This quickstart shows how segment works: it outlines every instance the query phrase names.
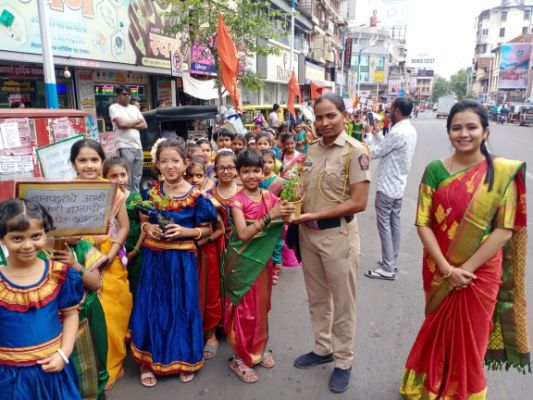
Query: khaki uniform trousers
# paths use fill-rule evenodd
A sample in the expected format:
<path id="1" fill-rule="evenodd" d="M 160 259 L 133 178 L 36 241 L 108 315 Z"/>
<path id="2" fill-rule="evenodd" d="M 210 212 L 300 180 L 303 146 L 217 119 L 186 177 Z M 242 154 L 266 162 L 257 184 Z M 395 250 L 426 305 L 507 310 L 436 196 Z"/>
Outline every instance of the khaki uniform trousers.
<path id="1" fill-rule="evenodd" d="M 349 224 L 341 217 L 341 226 L 337 228 L 318 230 L 311 229 L 304 224 L 300 225 L 299 237 L 304 277 L 308 298 L 312 328 L 314 332 L 315 344 L 313 351 L 319 355 L 325 355 L 333 353 L 336 368 L 347 369 L 351 367 L 354 355 L 353 346 L 356 323 L 356 273 L 358 269 L 360 244 L 356 217 Z"/>

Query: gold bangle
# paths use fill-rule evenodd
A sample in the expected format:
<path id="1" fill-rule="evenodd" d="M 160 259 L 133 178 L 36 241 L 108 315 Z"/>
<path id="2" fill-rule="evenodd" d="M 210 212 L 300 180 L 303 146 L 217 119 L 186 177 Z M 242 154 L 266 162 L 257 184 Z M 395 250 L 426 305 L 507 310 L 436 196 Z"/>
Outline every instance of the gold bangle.
<path id="1" fill-rule="evenodd" d="M 443 277 L 445 280 L 449 278 L 451 275 L 454 268 L 455 267 L 450 267 L 450 271 L 449 269 L 448 273 L 444 274 Z"/>
<path id="2" fill-rule="evenodd" d="M 198 236 L 193 238 L 196 240 L 200 240 L 202 236 L 202 232 L 201 228 L 194 228 L 198 230 Z"/>
<path id="3" fill-rule="evenodd" d="M 123 243 L 121 243 L 115 240 L 112 240 L 112 243 L 115 244 L 119 245 L 121 248 L 123 245 Z"/>

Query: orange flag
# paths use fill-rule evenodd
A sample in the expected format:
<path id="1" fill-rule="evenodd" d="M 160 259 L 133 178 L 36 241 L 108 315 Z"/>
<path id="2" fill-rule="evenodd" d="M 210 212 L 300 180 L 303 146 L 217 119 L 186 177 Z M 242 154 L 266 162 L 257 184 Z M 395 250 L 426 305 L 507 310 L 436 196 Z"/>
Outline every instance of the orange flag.
<path id="1" fill-rule="evenodd" d="M 233 100 L 235 106 L 235 110 L 238 112 L 240 108 L 239 101 L 239 92 L 237 84 L 237 79 L 239 68 L 239 59 L 236 47 L 229 33 L 228 28 L 225 23 L 222 13 L 218 18 L 217 37 L 217 48 L 220 65 L 220 78 L 225 88 Z"/>
<path id="2" fill-rule="evenodd" d="M 294 106 L 294 97 L 297 96 L 298 98 L 298 102 L 301 103 L 301 93 L 299 85 L 294 71 L 292 71 L 290 79 L 288 83 L 288 97 L 287 108 L 290 112 L 294 118 L 296 118 L 296 114 Z"/>
<path id="3" fill-rule="evenodd" d="M 311 80 L 310 89 L 311 99 L 314 100 L 320 97 L 321 95 L 322 87 L 319 87 L 321 86 L 314 84 Z"/>

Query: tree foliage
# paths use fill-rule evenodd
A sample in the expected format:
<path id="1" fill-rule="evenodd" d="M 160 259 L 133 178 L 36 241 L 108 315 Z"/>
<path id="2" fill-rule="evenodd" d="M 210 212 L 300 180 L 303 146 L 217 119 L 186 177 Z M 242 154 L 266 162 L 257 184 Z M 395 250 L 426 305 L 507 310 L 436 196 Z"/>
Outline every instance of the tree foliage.
<path id="1" fill-rule="evenodd" d="M 246 60 L 246 56 L 251 55 L 266 56 L 280 53 L 280 49 L 275 46 L 271 46 L 265 41 L 257 40 L 258 38 L 269 39 L 275 39 L 287 29 L 285 25 L 287 20 L 286 15 L 282 10 L 272 9 L 270 1 L 260 0 L 234 0 L 230 1 L 216 0 L 168 0 L 173 4 L 172 11 L 165 13 L 174 24 L 165 28 L 169 33 L 181 35 L 184 42 L 188 44 L 191 51 L 194 44 L 200 44 L 206 47 L 214 57 L 214 64 L 220 77 L 220 67 L 217 50 L 217 26 L 218 16 L 222 13 L 236 47 L 241 54 L 241 60 Z M 243 70 L 240 76 L 241 83 L 252 90 L 257 90 L 261 85 L 260 76 L 251 71 Z M 217 79 L 220 101 L 222 97 L 221 82 Z"/>
<path id="2" fill-rule="evenodd" d="M 437 102 L 439 97 L 445 95 L 449 93 L 449 82 L 444 77 L 440 76 L 437 75 L 434 81 L 432 94 L 433 102 Z"/>
<path id="3" fill-rule="evenodd" d="M 450 88 L 453 93 L 457 96 L 458 100 L 461 100 L 467 96 L 468 79 L 470 74 L 468 70 L 463 68 L 455 73 L 450 78 Z"/>
<path id="4" fill-rule="evenodd" d="M 459 101 L 467 97 L 471 97 L 473 94 L 467 93 L 468 85 L 468 81 L 470 74 L 469 69 L 463 68 L 451 76 L 449 80 L 441 76 L 437 75 L 434 82 L 433 87 L 432 97 L 434 102 L 437 102 L 439 97 L 448 94 L 452 93 L 456 96 Z"/>

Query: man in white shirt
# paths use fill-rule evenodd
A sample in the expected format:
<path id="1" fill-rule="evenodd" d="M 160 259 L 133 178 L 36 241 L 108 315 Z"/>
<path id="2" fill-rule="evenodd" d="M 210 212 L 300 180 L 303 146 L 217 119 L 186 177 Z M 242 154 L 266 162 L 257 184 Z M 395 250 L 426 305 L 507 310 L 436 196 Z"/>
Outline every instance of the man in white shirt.
<path id="1" fill-rule="evenodd" d="M 139 130 L 148 128 L 146 122 L 138 108 L 130 104 L 131 93 L 127 87 L 121 85 L 115 88 L 115 92 L 117 96 L 117 102 L 109 107 L 109 115 L 114 127 L 114 134 L 117 154 L 128 161 L 131 166 L 129 173 L 128 189 L 134 192 L 139 192 L 143 169 L 143 156 L 142 147 Z"/>
<path id="2" fill-rule="evenodd" d="M 279 119 L 278 115 L 279 109 L 280 108 L 279 104 L 274 104 L 273 106 L 273 110 L 269 115 L 268 119 L 269 125 L 272 128 L 278 128 L 279 126 Z"/>
<path id="3" fill-rule="evenodd" d="M 406 97 L 399 97 L 394 100 L 391 106 L 390 113 L 393 126 L 385 137 L 376 128 L 372 129 L 373 137 L 367 139 L 372 158 L 382 158 L 377 170 L 376 183 L 377 189 L 375 203 L 377 224 L 382 248 L 382 257 L 378 263 L 380 267 L 374 270 L 370 270 L 364 275 L 373 279 L 395 280 L 396 276 L 400 242 L 400 214 L 403 197 L 416 146 L 417 134 L 415 129 L 410 122 L 409 117 L 413 109 L 412 100 Z"/>

